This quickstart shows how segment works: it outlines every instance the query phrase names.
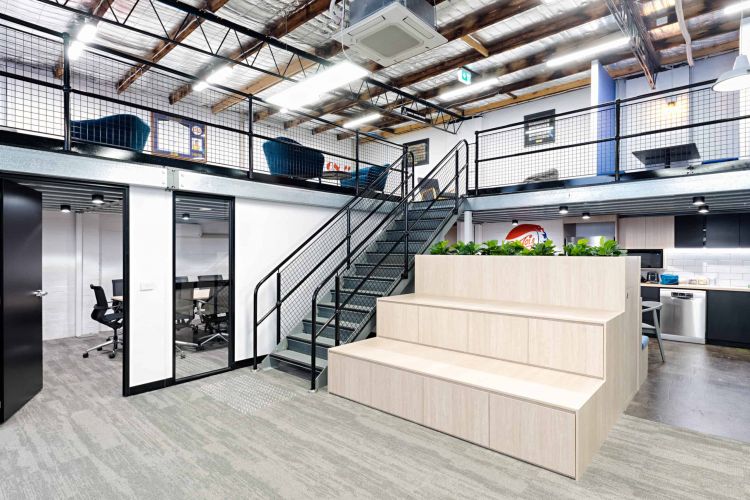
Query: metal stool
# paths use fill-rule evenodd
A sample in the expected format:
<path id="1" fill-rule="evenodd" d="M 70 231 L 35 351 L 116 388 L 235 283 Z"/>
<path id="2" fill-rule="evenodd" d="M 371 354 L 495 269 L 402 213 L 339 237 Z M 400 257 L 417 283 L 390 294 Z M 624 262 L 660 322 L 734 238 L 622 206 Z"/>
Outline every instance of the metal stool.
<path id="1" fill-rule="evenodd" d="M 642 301 L 642 313 L 652 312 L 654 325 L 651 325 L 642 321 L 642 331 L 645 329 L 650 329 L 655 331 L 663 363 L 665 361 L 662 338 L 661 335 L 661 329 L 657 312 L 663 307 L 662 303 L 654 301 Z"/>

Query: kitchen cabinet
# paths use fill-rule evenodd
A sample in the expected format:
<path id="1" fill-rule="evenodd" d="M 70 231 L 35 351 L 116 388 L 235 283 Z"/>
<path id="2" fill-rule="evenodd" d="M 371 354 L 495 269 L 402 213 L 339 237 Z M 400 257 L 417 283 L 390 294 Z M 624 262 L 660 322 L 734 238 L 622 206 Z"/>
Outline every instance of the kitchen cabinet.
<path id="1" fill-rule="evenodd" d="M 675 234 L 674 225 L 674 217 L 670 216 L 660 216 L 656 217 L 630 217 L 618 219 L 618 240 L 622 248 L 629 249 L 656 249 L 673 248 L 675 244 L 674 238 Z"/>
<path id="2" fill-rule="evenodd" d="M 750 306 L 750 292 L 714 291 L 709 291 L 707 295 L 707 312 L 706 339 L 707 343 L 738 345 L 750 347 L 750 314 L 744 314 L 739 311 L 747 311 Z"/>
<path id="3" fill-rule="evenodd" d="M 705 215 L 688 215 L 686 216 L 678 216 L 674 217 L 674 242 L 676 248 L 702 248 L 704 239 Z"/>
<path id="4" fill-rule="evenodd" d="M 739 242 L 740 247 L 750 247 L 750 213 L 745 213 L 741 214 L 740 213 Z"/>
<path id="5" fill-rule="evenodd" d="M 706 237 L 705 246 L 709 248 L 737 248 L 740 244 L 740 214 L 721 214 L 719 215 L 710 215 L 706 217 L 706 229 L 705 233 Z"/>

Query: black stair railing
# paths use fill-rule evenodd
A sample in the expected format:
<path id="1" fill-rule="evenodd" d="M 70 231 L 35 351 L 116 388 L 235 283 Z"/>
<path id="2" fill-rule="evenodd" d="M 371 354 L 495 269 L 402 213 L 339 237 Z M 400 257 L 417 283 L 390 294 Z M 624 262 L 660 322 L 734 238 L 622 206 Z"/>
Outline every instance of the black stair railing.
<path id="1" fill-rule="evenodd" d="M 469 143 L 463 139 L 416 185 L 408 192 L 404 194 L 399 202 L 359 244 L 348 257 L 353 262 L 365 255 L 370 247 L 390 224 L 402 217 L 403 229 L 397 240 L 393 240 L 390 246 L 371 267 L 367 274 L 357 278 L 358 282 L 355 287 L 347 292 L 347 297 L 342 300 L 341 293 L 341 280 L 345 277 L 344 273 L 350 268 L 349 262 L 340 262 L 320 283 L 315 289 L 312 295 L 310 383 L 311 390 L 315 390 L 317 374 L 316 359 L 317 339 L 333 322 L 334 332 L 334 343 L 337 347 L 342 343 L 341 334 L 341 318 L 353 298 L 374 275 L 377 269 L 395 255 L 403 254 L 403 263 L 402 278 L 407 278 L 414 262 L 414 255 L 425 252 L 433 239 L 445 229 L 445 225 L 459 212 L 460 206 L 468 193 L 469 155 Z M 413 252 L 409 251 L 410 233 L 419 227 L 419 222 L 430 219 L 439 220 L 438 224 L 427 239 Z M 334 290 L 334 312 L 319 328 L 317 322 L 317 309 L 320 293 Z M 373 307 L 351 330 L 344 343 L 356 337 L 360 329 L 372 319 L 375 310 Z M 424 201 L 415 208 L 420 215 L 409 218 L 410 205 L 415 205 L 417 193 L 431 191 L 430 199 Z M 394 279 L 389 281 L 384 281 L 382 288 L 377 291 L 383 296 L 390 294 L 401 279 Z M 436 212 L 439 217 L 428 217 Z M 448 213 L 440 217 L 443 212 Z"/>
<path id="2" fill-rule="evenodd" d="M 389 212 L 389 207 L 398 204 L 404 194 L 414 182 L 412 173 L 413 153 L 406 151 L 357 195 L 348 202 L 317 230 L 261 279 L 256 285 L 253 295 L 253 366 L 257 370 L 259 330 L 273 318 L 274 322 L 271 328 L 275 329 L 276 343 L 280 343 L 285 333 L 302 319 L 307 312 L 309 294 L 322 276 L 327 275 L 330 270 L 341 262 L 351 263 L 352 248 L 358 248 L 363 236 L 367 235 L 383 216 Z M 265 290 L 266 303 L 272 304 L 265 311 L 259 313 L 259 304 Z M 274 277 L 275 288 L 269 285 Z"/>

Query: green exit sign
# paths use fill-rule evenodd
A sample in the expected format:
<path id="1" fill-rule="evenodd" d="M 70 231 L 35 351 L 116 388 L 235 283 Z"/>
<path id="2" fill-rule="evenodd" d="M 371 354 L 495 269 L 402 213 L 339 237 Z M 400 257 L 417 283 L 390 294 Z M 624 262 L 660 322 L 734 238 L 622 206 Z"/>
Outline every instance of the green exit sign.
<path id="1" fill-rule="evenodd" d="M 466 85 L 470 85 L 471 84 L 472 76 L 471 72 L 465 69 L 461 68 L 462 69 L 459 69 L 457 73 L 457 77 L 458 81 Z"/>

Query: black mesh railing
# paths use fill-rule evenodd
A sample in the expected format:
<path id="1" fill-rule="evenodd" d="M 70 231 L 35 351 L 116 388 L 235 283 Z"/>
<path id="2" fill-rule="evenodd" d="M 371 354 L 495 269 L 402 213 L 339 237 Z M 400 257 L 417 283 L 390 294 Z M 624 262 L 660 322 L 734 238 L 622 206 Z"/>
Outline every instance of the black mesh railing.
<path id="1" fill-rule="evenodd" d="M 316 389 L 316 347 L 318 337 L 332 327 L 334 331 L 334 344 L 347 343 L 355 339 L 375 313 L 375 307 L 368 307 L 365 314 L 351 308 L 357 305 L 357 294 L 361 292 L 373 297 L 390 295 L 403 277 L 407 277 L 414 264 L 415 255 L 424 253 L 434 239 L 458 213 L 461 204 L 468 193 L 468 182 L 470 147 L 466 141 L 460 141 L 420 182 L 409 189 L 408 183 L 399 199 L 387 205 L 387 212 L 378 206 L 378 212 L 381 216 L 368 225 L 368 232 L 362 236 L 346 257 L 334 266 L 327 266 L 331 271 L 319 281 L 312 294 L 311 371 L 311 389 Z M 332 314 L 319 323 L 317 317 L 317 305 L 323 302 L 331 302 Z M 356 270 L 357 263 L 367 270 L 360 272 Z M 346 334 L 342 335 L 342 323 L 346 325 Z"/>
<path id="2" fill-rule="evenodd" d="M 351 257 L 353 249 L 358 248 L 380 222 L 400 201 L 413 183 L 411 153 L 405 153 L 376 177 L 366 180 L 367 184 L 362 186 L 360 195 L 351 200 L 311 236 L 259 281 L 254 292 L 254 328 L 253 339 L 256 353 L 259 335 L 268 332 L 279 342 L 309 313 L 310 295 L 321 279 L 342 262 L 346 262 Z"/>
<path id="3" fill-rule="evenodd" d="M 85 48 L 75 60 L 66 57 L 64 34 L 41 28 L 35 30 L 3 19 L 0 25 L 0 128 L 63 139 L 65 148 L 83 147 L 92 144 L 185 161 L 181 166 L 191 169 L 196 163 L 242 171 L 248 176 L 265 174 L 318 184 L 343 186 L 354 192 L 402 155 L 403 147 L 378 137 L 342 128 L 324 120 L 314 119 L 300 126 L 285 128 L 284 123 L 300 115 L 293 113 L 281 114 L 253 96 L 215 85 L 191 92 L 178 100 L 174 99 L 175 90 L 197 83 L 194 77 L 156 64 L 122 91 L 118 90 L 121 80 L 140 60 L 122 52 L 93 44 Z M 328 132 L 315 133 L 315 127 L 329 126 Z M 232 104 L 218 109 L 216 104 L 228 101 Z"/>
<path id="4" fill-rule="evenodd" d="M 691 167 L 691 172 L 701 165 L 750 159 L 750 148 L 746 147 L 743 130 L 750 124 L 750 108 L 744 109 L 738 92 L 716 92 L 711 89 L 712 81 L 700 83 L 549 116 L 537 116 L 530 120 L 476 132 L 475 156 L 472 185 L 473 192 L 506 186 L 584 177 L 605 176 L 620 180 L 622 174 L 672 167 Z"/>

